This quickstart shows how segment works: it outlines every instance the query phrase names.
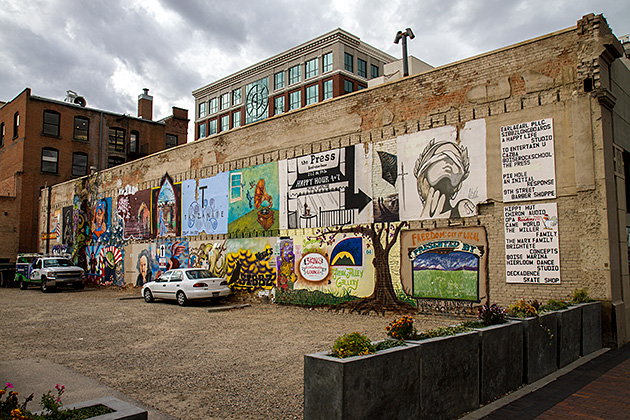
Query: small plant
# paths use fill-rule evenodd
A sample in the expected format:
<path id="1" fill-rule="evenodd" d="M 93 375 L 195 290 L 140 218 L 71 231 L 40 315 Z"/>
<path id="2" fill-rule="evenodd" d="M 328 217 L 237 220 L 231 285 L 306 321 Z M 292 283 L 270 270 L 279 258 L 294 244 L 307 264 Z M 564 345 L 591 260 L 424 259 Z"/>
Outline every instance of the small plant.
<path id="1" fill-rule="evenodd" d="M 570 302 L 575 304 L 580 303 L 586 303 L 592 301 L 592 299 L 590 298 L 588 290 L 585 288 L 581 288 L 583 289 L 575 289 L 572 295 L 572 297 Z"/>
<path id="2" fill-rule="evenodd" d="M 459 333 L 467 332 L 472 329 L 466 325 L 462 324 L 452 326 L 444 327 L 439 327 L 417 334 L 416 339 L 425 339 L 446 336 L 450 336 L 455 335 Z"/>
<path id="3" fill-rule="evenodd" d="M 547 303 L 540 308 L 541 311 L 554 311 L 566 309 L 570 306 L 566 301 L 550 299 Z"/>
<path id="4" fill-rule="evenodd" d="M 400 318 L 393 321 L 386 327 L 387 335 L 393 338 L 401 340 L 407 340 L 415 336 L 416 331 L 413 325 L 414 320 L 410 315 L 405 315 Z"/>
<path id="5" fill-rule="evenodd" d="M 540 307 L 540 303 L 536 300 L 529 301 L 521 300 L 509 306 L 508 311 L 508 315 L 519 318 L 536 317 L 538 316 Z"/>
<path id="6" fill-rule="evenodd" d="M 478 315 L 478 319 L 486 326 L 498 324 L 506 322 L 506 317 L 507 315 L 505 311 L 502 307 L 495 303 L 491 305 L 487 303 L 479 308 Z"/>
<path id="7" fill-rule="evenodd" d="M 387 340 L 377 342 L 374 346 L 375 351 L 378 351 L 387 349 L 400 346 L 404 346 L 407 345 L 403 342 L 401 341 Z"/>
<path id="8" fill-rule="evenodd" d="M 330 355 L 340 358 L 343 358 L 362 355 L 373 354 L 375 349 L 368 337 L 357 332 L 353 332 L 342 336 L 337 339 L 334 344 Z"/>

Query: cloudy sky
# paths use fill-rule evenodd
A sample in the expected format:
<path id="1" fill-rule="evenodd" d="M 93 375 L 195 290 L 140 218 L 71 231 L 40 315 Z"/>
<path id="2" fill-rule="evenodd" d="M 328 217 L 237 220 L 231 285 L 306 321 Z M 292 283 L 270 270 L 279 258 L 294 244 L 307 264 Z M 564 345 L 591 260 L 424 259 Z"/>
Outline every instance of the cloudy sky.
<path id="1" fill-rule="evenodd" d="M 137 97 L 146 86 L 154 97 L 154 120 L 168 116 L 173 105 L 189 109 L 189 118 L 194 119 L 192 91 L 216 80 L 339 27 L 359 36 L 362 40 L 396 57 L 401 57 L 401 47 L 392 43 L 396 32 L 410 26 L 417 37 L 409 42 L 409 53 L 434 66 L 441 65 L 572 26 L 586 13 L 603 13 L 617 37 L 630 33 L 630 8 L 624 0 L 427 0 L 419 1 L 381 0 L 305 0 L 301 1 L 273 0 L 220 1 L 214 0 L 0 0 L 0 101 L 10 101 L 28 86 L 34 95 L 63 100 L 68 89 L 74 90 L 86 98 L 88 106 L 137 116 Z"/>

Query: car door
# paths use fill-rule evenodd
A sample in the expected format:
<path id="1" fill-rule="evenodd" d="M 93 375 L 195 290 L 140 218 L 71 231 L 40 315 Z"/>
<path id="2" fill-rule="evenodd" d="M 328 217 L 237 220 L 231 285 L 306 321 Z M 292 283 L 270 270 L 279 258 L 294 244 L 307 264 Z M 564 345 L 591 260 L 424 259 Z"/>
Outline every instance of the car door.
<path id="1" fill-rule="evenodd" d="M 183 274 L 181 270 L 172 270 L 172 274 L 170 277 L 166 287 L 166 292 L 169 299 L 176 299 L 176 295 L 177 291 L 181 289 L 182 285 L 183 276 L 181 275 Z"/>
<path id="2" fill-rule="evenodd" d="M 31 270 L 29 274 L 29 280 L 40 280 L 41 276 L 42 260 L 38 259 L 34 262 L 33 262 Z"/>
<path id="3" fill-rule="evenodd" d="M 154 297 L 159 298 L 168 298 L 168 294 L 166 289 L 168 284 L 168 280 L 171 275 L 171 271 L 164 273 L 158 278 L 154 281 L 154 285 L 151 289 Z"/>

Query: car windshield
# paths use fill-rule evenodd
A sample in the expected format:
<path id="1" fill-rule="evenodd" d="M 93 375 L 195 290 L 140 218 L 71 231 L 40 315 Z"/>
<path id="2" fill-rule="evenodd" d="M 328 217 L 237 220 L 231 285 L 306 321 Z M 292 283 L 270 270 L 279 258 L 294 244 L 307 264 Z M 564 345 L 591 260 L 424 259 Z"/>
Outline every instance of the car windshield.
<path id="1" fill-rule="evenodd" d="M 49 267 L 68 267 L 73 266 L 73 264 L 70 260 L 58 258 L 59 259 L 48 259 L 44 260 L 44 267 L 48 268 Z"/>
<path id="2" fill-rule="evenodd" d="M 186 271 L 186 275 L 188 279 L 193 279 L 209 278 L 213 277 L 211 273 L 207 270 L 189 270 L 191 271 Z"/>

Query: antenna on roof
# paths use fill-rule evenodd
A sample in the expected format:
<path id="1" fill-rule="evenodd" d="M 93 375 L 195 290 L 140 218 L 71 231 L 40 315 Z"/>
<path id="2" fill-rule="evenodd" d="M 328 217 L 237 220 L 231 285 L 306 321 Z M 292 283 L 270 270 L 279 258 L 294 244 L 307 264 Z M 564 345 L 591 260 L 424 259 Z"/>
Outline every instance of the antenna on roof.
<path id="1" fill-rule="evenodd" d="M 81 106 L 81 107 L 85 107 L 86 105 L 86 101 L 84 97 L 78 95 L 76 92 L 71 90 L 67 90 L 66 93 L 66 98 L 63 100 L 66 102 L 77 104 Z"/>

